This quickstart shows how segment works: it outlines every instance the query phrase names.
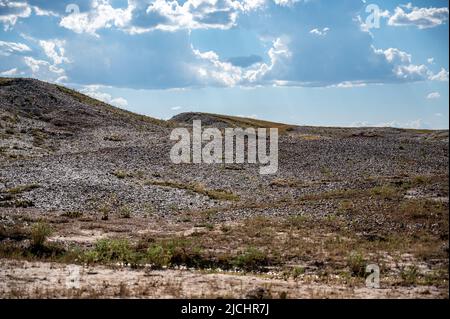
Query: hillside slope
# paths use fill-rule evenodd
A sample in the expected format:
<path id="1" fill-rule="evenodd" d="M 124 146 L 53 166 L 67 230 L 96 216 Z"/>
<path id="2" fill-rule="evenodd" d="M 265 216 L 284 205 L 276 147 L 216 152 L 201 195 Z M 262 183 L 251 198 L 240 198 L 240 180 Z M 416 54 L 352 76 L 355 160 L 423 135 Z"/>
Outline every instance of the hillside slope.
<path id="1" fill-rule="evenodd" d="M 127 139 L 137 139 L 146 133 L 156 134 L 163 131 L 168 126 L 168 122 L 136 114 L 117 108 L 65 87 L 32 79 L 14 79 L 0 78 L 0 138 L 0 156 L 5 154 L 15 158 L 49 154 L 60 151 L 60 152 L 92 150 L 113 145 L 113 142 L 125 141 Z M 65 148 L 71 145 L 72 149 Z"/>
<path id="2" fill-rule="evenodd" d="M 193 120 L 201 120 L 203 126 L 212 126 L 222 128 L 228 127 L 235 128 L 235 127 L 246 128 L 250 127 L 257 128 L 278 128 L 280 132 L 290 131 L 294 130 L 295 126 L 291 125 L 267 121 L 257 119 L 240 117 L 207 113 L 191 112 L 181 113 L 171 118 L 170 122 L 177 123 L 183 123 L 191 125 Z"/>
<path id="3" fill-rule="evenodd" d="M 14 78 L 0 78 L 0 107 L 3 111 L 7 111 L 14 115 L 26 117 L 47 122 L 58 127 L 63 127 L 70 130 L 85 127 L 90 127 L 112 125 L 142 125 L 146 123 L 157 125 L 165 125 L 164 121 L 158 120 L 148 117 L 132 113 L 96 100 L 69 88 L 32 79 Z"/>
<path id="4" fill-rule="evenodd" d="M 184 113 L 167 122 L 145 117 L 118 109 L 69 89 L 31 79 L 0 79 L 0 259 L 0 296 L 36 296 L 37 290 L 25 280 L 19 281 L 9 271 L 12 258 L 38 260 L 38 264 L 24 264 L 20 277 L 40 285 L 35 278 L 52 278 L 61 266 L 49 266 L 48 261 L 84 264 L 132 264 L 136 267 L 188 267 L 192 270 L 174 270 L 140 274 L 125 266 L 120 269 L 98 268 L 93 272 L 110 274 L 111 289 L 102 289 L 103 276 L 79 294 L 83 296 L 95 296 L 104 292 L 112 296 L 123 286 L 122 277 L 139 275 L 148 279 L 141 281 L 163 289 L 164 296 L 244 297 L 257 284 L 262 285 L 265 296 L 270 293 L 298 297 L 328 295 L 358 297 L 357 289 L 364 289 L 364 267 L 368 262 L 382 265 L 382 289 L 374 293 L 365 289 L 362 295 L 413 297 L 431 296 L 448 297 L 448 191 L 448 131 L 430 131 L 387 128 L 343 128 L 297 127 L 258 120 L 204 113 Z M 169 155 L 174 142 L 169 139 L 172 126 L 189 126 L 193 119 L 200 119 L 207 125 L 219 127 L 276 126 L 282 130 L 279 141 L 279 169 L 275 175 L 259 175 L 259 164 L 172 164 Z M 50 254 L 37 254 L 30 246 L 32 226 L 44 220 L 53 230 L 48 247 Z M 46 281 L 47 290 L 57 296 L 71 294 L 57 283 Z M 210 275 L 196 270 L 217 268 L 233 273 L 212 280 Z M 127 287 L 132 296 L 143 297 L 147 288 L 138 282 Z M 235 270 L 242 271 L 245 288 L 236 288 Z M 192 284 L 180 287 L 173 283 L 190 279 Z M 264 281 L 259 275 L 262 271 L 267 273 Z"/>

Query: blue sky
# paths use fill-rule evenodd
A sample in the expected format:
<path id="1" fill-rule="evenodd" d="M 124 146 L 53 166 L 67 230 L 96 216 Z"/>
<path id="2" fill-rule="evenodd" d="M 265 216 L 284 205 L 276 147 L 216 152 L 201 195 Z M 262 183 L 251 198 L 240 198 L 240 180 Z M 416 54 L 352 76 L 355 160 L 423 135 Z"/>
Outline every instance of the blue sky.
<path id="1" fill-rule="evenodd" d="M 177 0 L 67 0 L 55 1 L 33 0 L 0 0 L 0 76 L 32 77 L 69 86 L 110 103 L 136 112 L 160 118 L 168 118 L 180 112 L 197 111 L 238 115 L 305 125 L 340 126 L 389 126 L 413 128 L 448 128 L 449 93 L 448 84 L 448 0 L 420 0 L 409 2 L 386 0 Z"/>

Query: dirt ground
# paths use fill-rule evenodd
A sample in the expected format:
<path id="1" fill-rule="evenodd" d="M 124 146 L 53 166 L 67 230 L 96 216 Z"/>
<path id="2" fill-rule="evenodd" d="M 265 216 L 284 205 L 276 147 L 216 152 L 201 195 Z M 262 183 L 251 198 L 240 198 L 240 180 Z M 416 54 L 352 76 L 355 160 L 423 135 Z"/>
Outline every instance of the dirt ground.
<path id="1" fill-rule="evenodd" d="M 210 273 L 188 270 L 166 270 L 154 271 L 134 270 L 127 268 L 109 268 L 101 266 L 86 267 L 53 263 L 0 260 L 0 296 L 18 298 L 171 298 L 254 298 L 260 296 L 267 298 L 406 298 L 448 298 L 448 291 L 427 286 L 417 287 L 405 287 L 372 289 L 363 287 L 359 288 L 349 288 L 342 285 L 330 285 L 291 280 L 273 279 L 271 275 L 256 276 L 222 273 Z M 76 280 L 71 280 L 75 274 L 79 274 Z"/>

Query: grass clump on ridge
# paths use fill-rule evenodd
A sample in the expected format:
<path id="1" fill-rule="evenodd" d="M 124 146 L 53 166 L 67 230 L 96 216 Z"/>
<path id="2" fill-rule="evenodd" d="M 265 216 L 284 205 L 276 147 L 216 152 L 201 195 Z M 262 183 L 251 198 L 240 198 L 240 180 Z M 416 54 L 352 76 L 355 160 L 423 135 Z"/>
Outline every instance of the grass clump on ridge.
<path id="1" fill-rule="evenodd" d="M 227 190 L 217 189 L 209 189 L 205 188 L 202 184 L 196 183 L 183 183 L 172 181 L 168 181 L 152 180 L 147 182 L 147 184 L 152 185 L 179 189 L 191 191 L 199 194 L 204 195 L 214 200 L 222 200 L 237 201 L 241 198 L 239 196 Z"/>

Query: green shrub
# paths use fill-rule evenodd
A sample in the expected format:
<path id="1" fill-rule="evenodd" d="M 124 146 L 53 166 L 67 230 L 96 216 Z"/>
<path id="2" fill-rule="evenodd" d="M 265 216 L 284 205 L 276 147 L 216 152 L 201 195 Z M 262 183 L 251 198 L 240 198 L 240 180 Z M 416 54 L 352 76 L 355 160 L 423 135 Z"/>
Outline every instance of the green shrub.
<path id="1" fill-rule="evenodd" d="M 184 265 L 188 267 L 204 268 L 209 266 L 210 262 L 202 256 L 200 247 L 194 245 L 191 241 L 182 238 L 180 239 L 172 240 L 164 244 L 170 255 L 170 263 L 173 265 Z"/>
<path id="2" fill-rule="evenodd" d="M 74 219 L 82 217 L 83 213 L 78 211 L 70 211 L 68 212 L 64 212 L 61 216 L 69 218 L 73 218 Z"/>
<path id="3" fill-rule="evenodd" d="M 292 270 L 292 276 L 295 280 L 296 279 L 305 273 L 305 268 L 301 267 L 294 267 Z"/>
<path id="4" fill-rule="evenodd" d="M 105 136 L 103 139 L 106 141 L 119 142 L 126 140 L 124 138 L 116 134 L 113 134 L 109 136 Z"/>
<path id="5" fill-rule="evenodd" d="M 413 265 L 413 266 L 403 268 L 403 269 L 401 272 L 401 277 L 403 281 L 403 284 L 408 285 L 413 285 L 417 282 L 419 274 L 419 270 L 417 266 Z"/>
<path id="6" fill-rule="evenodd" d="M 352 253 L 348 258 L 347 263 L 352 275 L 358 277 L 365 277 L 365 272 L 366 262 L 363 256 L 359 253 Z"/>
<path id="7" fill-rule="evenodd" d="M 120 179 L 124 179 L 129 177 L 133 177 L 134 176 L 130 173 L 122 170 L 117 170 L 112 173 L 113 175 Z"/>
<path id="8" fill-rule="evenodd" d="M 157 268 L 161 268 L 169 265 L 172 257 L 169 251 L 165 250 L 161 245 L 155 245 L 153 246 L 148 248 L 148 249 L 146 253 L 146 259 L 148 263 L 152 264 L 153 267 Z"/>
<path id="9" fill-rule="evenodd" d="M 134 263 L 136 262 L 136 254 L 132 249 L 128 240 L 124 239 L 102 239 L 97 241 L 93 250 L 88 251 L 84 253 L 84 261 L 92 263 L 109 263 L 113 262 Z"/>
<path id="10" fill-rule="evenodd" d="M 50 235 L 51 235 L 52 231 L 51 227 L 46 223 L 42 222 L 40 222 L 33 225 L 31 231 L 31 236 L 32 246 L 37 247 L 43 247 L 45 242 Z"/>
<path id="11" fill-rule="evenodd" d="M 258 270 L 265 266 L 269 265 L 269 259 L 265 253 L 255 248 L 250 247 L 240 254 L 234 258 L 232 262 L 233 266 L 242 269 L 249 271 L 254 270 Z"/>
<path id="12" fill-rule="evenodd" d="M 384 199 L 392 199 L 398 196 L 398 191 L 393 187 L 386 185 L 382 185 L 384 186 L 378 186 L 371 189 L 370 192 L 372 196 L 376 196 L 381 198 Z"/>
<path id="13" fill-rule="evenodd" d="M 17 186 L 13 188 L 8 189 L 7 192 L 10 194 L 18 194 L 22 193 L 27 192 L 40 187 L 39 185 L 35 184 L 29 184 L 27 185 L 23 185 Z"/>
<path id="14" fill-rule="evenodd" d="M 123 218 L 131 218 L 131 208 L 128 206 L 122 206 L 120 209 L 120 217 Z"/>

